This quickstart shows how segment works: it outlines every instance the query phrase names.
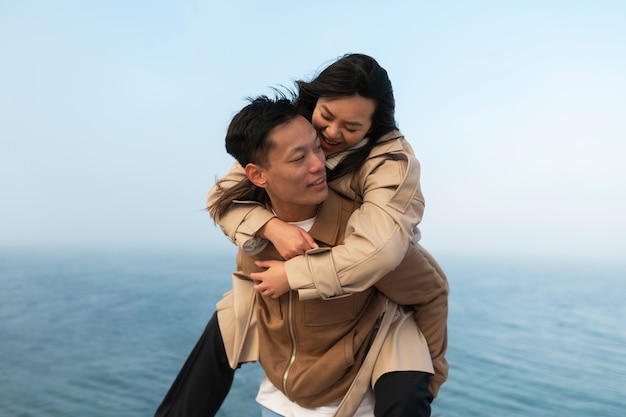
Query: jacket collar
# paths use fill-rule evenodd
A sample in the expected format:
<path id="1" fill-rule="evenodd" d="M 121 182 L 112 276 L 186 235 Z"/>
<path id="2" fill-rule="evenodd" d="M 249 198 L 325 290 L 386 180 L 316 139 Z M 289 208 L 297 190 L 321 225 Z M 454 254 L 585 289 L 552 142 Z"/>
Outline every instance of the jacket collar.
<path id="1" fill-rule="evenodd" d="M 327 198 L 321 205 L 314 223 L 310 231 L 309 232 L 314 239 L 319 242 L 329 246 L 335 246 L 338 242 L 340 229 L 341 211 L 340 197 L 333 191 L 329 188 L 329 193 Z"/>
<path id="2" fill-rule="evenodd" d="M 400 131 L 396 130 L 392 130 L 386 134 L 381 137 L 371 151 L 369 156 L 374 157 L 386 154 L 393 153 L 401 152 L 405 151 L 408 145 Z"/>
<path id="3" fill-rule="evenodd" d="M 404 138 L 400 131 L 396 130 L 392 130 L 380 138 L 370 153 L 370 156 L 378 156 L 387 153 L 393 153 L 397 151 L 402 151 L 404 148 L 402 142 Z M 331 170 L 335 169 L 338 164 L 346 157 L 352 153 L 366 145 L 370 138 L 366 138 L 350 148 L 331 157 L 326 160 L 326 167 Z"/>

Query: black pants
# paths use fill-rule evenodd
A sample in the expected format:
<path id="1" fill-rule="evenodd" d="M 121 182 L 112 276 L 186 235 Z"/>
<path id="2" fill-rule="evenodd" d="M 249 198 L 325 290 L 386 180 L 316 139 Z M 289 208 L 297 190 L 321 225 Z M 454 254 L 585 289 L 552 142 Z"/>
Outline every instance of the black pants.
<path id="1" fill-rule="evenodd" d="M 200 338 L 196 344 L 156 412 L 154 417 L 197 417 L 214 416 L 221 406 L 231 387 L 234 376 L 234 371 L 229 365 L 217 319 L 217 313 L 214 313 Z"/>
<path id="2" fill-rule="evenodd" d="M 373 414 L 377 417 L 427 417 L 431 415 L 431 404 L 433 400 L 433 396 L 428 388 L 430 374 L 416 371 L 399 371 L 384 374 L 378 379 L 374 387 L 375 405 Z"/>
<path id="3" fill-rule="evenodd" d="M 229 365 L 215 312 L 199 340 L 192 351 L 156 412 L 155 417 L 213 417 L 217 413 L 230 389 L 235 372 Z M 385 373 L 376 383 L 374 388 L 376 417 L 429 417 L 431 412 L 430 405 L 434 398 L 428 389 L 429 373 L 411 371 Z"/>

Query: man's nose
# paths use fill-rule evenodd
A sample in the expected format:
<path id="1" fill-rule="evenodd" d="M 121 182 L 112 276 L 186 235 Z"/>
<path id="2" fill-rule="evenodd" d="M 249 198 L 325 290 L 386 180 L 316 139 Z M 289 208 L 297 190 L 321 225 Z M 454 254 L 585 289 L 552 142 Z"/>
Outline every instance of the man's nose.
<path id="1" fill-rule="evenodd" d="M 311 167 L 310 167 L 312 172 L 317 172 L 323 170 L 325 170 L 325 159 L 323 156 L 318 158 L 317 154 L 312 160 Z"/>

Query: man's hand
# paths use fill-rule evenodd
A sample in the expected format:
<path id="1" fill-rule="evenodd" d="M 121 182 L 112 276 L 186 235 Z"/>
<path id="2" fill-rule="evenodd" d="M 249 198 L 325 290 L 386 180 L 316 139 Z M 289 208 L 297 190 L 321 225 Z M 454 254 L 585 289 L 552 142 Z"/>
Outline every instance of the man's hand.
<path id="1" fill-rule="evenodd" d="M 309 234 L 299 227 L 284 222 L 276 218 L 272 218 L 256 233 L 260 236 L 271 241 L 274 246 L 282 257 L 287 260 L 299 255 L 303 255 L 308 250 L 318 248 L 318 246 Z"/>
<path id="2" fill-rule="evenodd" d="M 263 296 L 274 298 L 277 298 L 291 290 L 288 283 L 287 276 L 285 271 L 284 262 L 280 261 L 270 261 L 256 261 L 255 264 L 260 267 L 268 269 L 266 271 L 257 273 L 251 273 L 251 277 L 255 282 L 255 290 Z"/>

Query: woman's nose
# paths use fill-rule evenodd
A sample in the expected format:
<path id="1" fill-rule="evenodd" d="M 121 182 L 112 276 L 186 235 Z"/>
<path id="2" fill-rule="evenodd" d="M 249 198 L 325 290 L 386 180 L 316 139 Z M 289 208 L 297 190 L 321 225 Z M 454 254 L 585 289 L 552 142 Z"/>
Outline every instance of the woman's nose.
<path id="1" fill-rule="evenodd" d="M 340 137 L 340 131 L 338 127 L 334 124 L 331 124 L 326 127 L 326 132 L 325 130 L 326 136 L 330 139 L 336 139 Z"/>

